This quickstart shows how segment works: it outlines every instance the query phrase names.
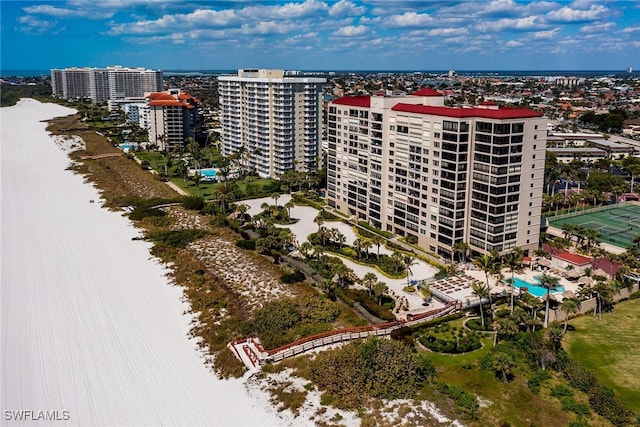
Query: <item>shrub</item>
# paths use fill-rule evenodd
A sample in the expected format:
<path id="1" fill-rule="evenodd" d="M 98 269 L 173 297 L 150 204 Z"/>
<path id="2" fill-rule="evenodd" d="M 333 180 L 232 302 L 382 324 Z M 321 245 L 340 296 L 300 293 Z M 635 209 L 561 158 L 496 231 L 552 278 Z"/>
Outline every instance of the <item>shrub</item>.
<path id="1" fill-rule="evenodd" d="M 469 319 L 465 324 L 466 327 L 472 330 L 479 331 L 493 331 L 493 327 L 490 321 L 489 320 L 485 318 L 485 324 L 483 328 L 481 319 L 473 318 L 474 319 Z"/>
<path id="2" fill-rule="evenodd" d="M 236 246 L 237 246 L 243 249 L 250 250 L 255 250 L 256 248 L 256 241 L 254 240 L 248 239 L 241 239 L 236 242 Z"/>
<path id="3" fill-rule="evenodd" d="M 200 211 L 203 209 L 204 205 L 204 200 L 202 197 L 198 196 L 185 196 L 182 200 L 182 204 L 185 209 Z"/>
<path id="4" fill-rule="evenodd" d="M 547 370 L 537 369 L 528 380 L 528 386 L 533 393 L 538 394 L 541 386 L 547 380 L 551 379 L 551 373 Z"/>
<path id="5" fill-rule="evenodd" d="M 301 270 L 297 269 L 293 272 L 282 275 L 280 279 L 283 283 L 290 284 L 304 281 L 306 278 L 305 274 L 301 271 Z"/>
<path id="6" fill-rule="evenodd" d="M 155 242 L 156 246 L 160 248 L 168 246 L 179 248 L 185 248 L 189 243 L 205 236 L 208 234 L 206 231 L 197 229 L 182 229 L 184 230 L 162 231 L 150 233 L 148 236 L 151 240 Z"/>
<path id="7" fill-rule="evenodd" d="M 631 293 L 629 296 L 629 300 L 637 299 L 640 298 L 640 291 L 638 291 Z"/>
<path id="8" fill-rule="evenodd" d="M 554 386 L 551 390 L 550 395 L 554 397 L 560 398 L 563 397 L 569 397 L 573 396 L 573 392 L 567 387 L 563 385 L 560 385 L 562 384 Z"/>
<path id="9" fill-rule="evenodd" d="M 566 396 L 559 399 L 562 405 L 562 409 L 564 410 L 573 412 L 579 415 L 583 415 L 587 416 L 590 415 L 589 405 L 584 403 L 578 402 L 571 396 Z"/>
<path id="10" fill-rule="evenodd" d="M 154 208 L 136 207 L 129 215 L 129 219 L 137 221 L 147 217 L 162 217 L 166 216 L 166 212 L 159 209 Z"/>
<path id="11" fill-rule="evenodd" d="M 464 414 L 464 418 L 468 420 L 473 420 L 477 418 L 479 406 L 478 400 L 476 396 L 467 392 L 457 385 L 451 384 L 447 384 L 443 382 L 438 382 L 437 385 L 439 391 L 449 397 L 453 400 L 457 408 L 461 410 Z"/>

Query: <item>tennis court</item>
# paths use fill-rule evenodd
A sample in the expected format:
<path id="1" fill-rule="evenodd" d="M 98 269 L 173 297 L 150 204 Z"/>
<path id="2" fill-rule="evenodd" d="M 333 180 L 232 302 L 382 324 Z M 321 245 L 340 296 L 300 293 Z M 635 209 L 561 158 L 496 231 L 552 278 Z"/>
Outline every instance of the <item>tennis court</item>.
<path id="1" fill-rule="evenodd" d="M 603 236 L 602 241 L 622 248 L 625 248 L 631 245 L 635 236 L 640 234 L 640 205 L 636 204 L 625 203 L 624 205 L 613 205 L 582 212 L 573 216 L 574 214 L 562 215 L 557 219 L 549 218 L 549 222 L 552 227 L 559 229 L 566 223 L 594 229 L 600 232 Z"/>

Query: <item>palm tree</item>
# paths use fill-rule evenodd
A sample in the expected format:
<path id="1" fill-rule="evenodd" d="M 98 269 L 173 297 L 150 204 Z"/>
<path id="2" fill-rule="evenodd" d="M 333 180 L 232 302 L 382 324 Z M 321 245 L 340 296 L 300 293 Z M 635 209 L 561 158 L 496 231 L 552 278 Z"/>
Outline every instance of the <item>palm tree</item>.
<path id="1" fill-rule="evenodd" d="M 336 229 L 337 232 L 335 236 L 335 240 L 338 244 L 341 250 L 346 241 L 346 236 L 343 235 L 340 231 Z"/>
<path id="2" fill-rule="evenodd" d="M 479 301 L 480 309 L 482 323 L 483 329 L 485 326 L 485 321 L 484 317 L 483 308 L 482 298 L 487 296 L 488 290 L 486 285 L 479 281 L 474 281 L 471 286 L 472 290 L 472 294 L 478 297 Z"/>
<path id="3" fill-rule="evenodd" d="M 322 226 L 319 229 L 318 233 L 317 233 L 320 238 L 322 242 L 322 245 L 325 246 L 326 242 L 326 240 L 329 236 L 329 232 L 326 227 Z"/>
<path id="4" fill-rule="evenodd" d="M 390 257 L 394 263 L 395 265 L 395 273 L 399 273 L 403 265 L 403 254 L 397 251 L 394 251 Z"/>
<path id="5" fill-rule="evenodd" d="M 413 276 L 413 272 L 411 268 L 412 267 L 418 264 L 415 257 L 411 255 L 406 255 L 402 257 L 402 261 L 407 273 L 407 284 L 409 287 L 410 283 L 410 277 Z"/>
<path id="6" fill-rule="evenodd" d="M 459 262 L 466 262 L 466 257 L 469 249 L 469 245 L 466 242 L 462 241 L 457 241 L 453 246 L 453 251 L 458 254 L 459 258 Z M 453 263 L 453 258 L 452 261 Z"/>
<path id="7" fill-rule="evenodd" d="M 375 234 L 374 234 L 371 240 L 372 244 L 376 246 L 377 246 L 377 259 L 381 258 L 380 257 L 380 247 L 384 240 L 382 236 Z"/>
<path id="8" fill-rule="evenodd" d="M 500 270 L 500 262 L 498 257 L 493 253 L 485 254 L 481 256 L 474 259 L 473 264 L 485 273 L 486 283 L 486 287 L 488 295 L 490 307 L 492 309 L 491 289 L 489 281 L 489 274 L 494 274 Z M 494 315 L 492 310 L 492 319 Z"/>
<path id="9" fill-rule="evenodd" d="M 293 200 L 290 200 L 283 206 L 287 209 L 289 218 L 291 218 L 291 207 L 292 209 L 295 205 L 293 202 Z"/>
<path id="10" fill-rule="evenodd" d="M 495 353 L 491 358 L 492 368 L 497 372 L 501 373 L 502 379 L 504 383 L 508 383 L 508 377 L 512 374 L 512 370 L 515 365 L 512 355 L 502 351 L 500 351 Z"/>
<path id="11" fill-rule="evenodd" d="M 507 254 L 504 259 L 504 263 L 508 266 L 511 277 L 510 285 L 512 288 L 510 306 L 510 312 L 513 313 L 514 305 L 514 295 L 515 291 L 514 280 L 514 276 L 516 272 L 520 273 L 522 269 L 523 252 L 519 247 L 515 247 L 513 251 Z"/>
<path id="12" fill-rule="evenodd" d="M 322 217 L 320 212 L 314 219 L 314 224 L 315 222 L 318 226 L 318 230 L 320 230 L 320 229 L 324 223 L 324 219 Z"/>
<path id="13" fill-rule="evenodd" d="M 596 282 L 592 288 L 596 295 L 596 305 L 594 309 L 594 315 L 595 313 L 600 321 L 601 319 L 602 308 L 605 303 L 609 303 L 613 295 L 613 283 L 610 281 L 606 281 L 602 280 Z"/>
<path id="14" fill-rule="evenodd" d="M 379 281 L 374 285 L 373 290 L 374 294 L 378 297 L 378 305 L 381 305 L 382 296 L 384 296 L 388 290 L 387 284 L 381 281 Z"/>
<path id="15" fill-rule="evenodd" d="M 571 298 L 565 298 L 562 302 L 560 308 L 564 311 L 566 316 L 565 320 L 564 329 L 564 333 L 568 332 L 567 331 L 568 325 L 568 321 L 571 315 L 578 313 L 579 308 L 577 303 L 575 299 Z"/>
<path id="16" fill-rule="evenodd" d="M 313 246 L 310 242 L 306 241 L 301 244 L 299 248 L 299 252 L 305 257 L 305 259 L 309 257 L 309 256 L 313 250 Z"/>
<path id="17" fill-rule="evenodd" d="M 373 272 L 370 272 L 366 273 L 362 281 L 371 296 L 373 292 L 373 288 L 377 281 L 377 277 Z"/>
<path id="18" fill-rule="evenodd" d="M 546 328 L 548 325 L 549 310 L 550 300 L 550 295 L 551 291 L 556 289 L 559 283 L 559 278 L 547 274 L 543 274 L 539 279 L 540 285 L 541 286 L 546 289 L 546 301 L 545 314 L 544 327 Z"/>
<path id="19" fill-rule="evenodd" d="M 373 243 L 369 240 L 365 240 L 367 239 L 363 240 L 361 245 L 362 249 L 362 250 L 365 254 L 366 258 L 368 259 L 369 254 L 369 250 L 373 245 Z"/>
<path id="20" fill-rule="evenodd" d="M 280 196 L 280 193 L 274 192 L 271 196 L 272 199 L 273 197 L 275 204 L 275 206 L 278 207 L 277 202 Z"/>
<path id="21" fill-rule="evenodd" d="M 199 190 L 200 184 L 202 180 L 202 176 L 199 171 L 196 170 L 196 171 L 193 176 L 190 177 L 190 180 L 193 181 L 196 187 L 197 192 L 197 196 L 199 196 Z"/>
<path id="22" fill-rule="evenodd" d="M 357 252 L 358 258 L 361 258 L 361 253 L 363 246 L 364 239 L 356 238 L 353 244 L 353 245 Z"/>

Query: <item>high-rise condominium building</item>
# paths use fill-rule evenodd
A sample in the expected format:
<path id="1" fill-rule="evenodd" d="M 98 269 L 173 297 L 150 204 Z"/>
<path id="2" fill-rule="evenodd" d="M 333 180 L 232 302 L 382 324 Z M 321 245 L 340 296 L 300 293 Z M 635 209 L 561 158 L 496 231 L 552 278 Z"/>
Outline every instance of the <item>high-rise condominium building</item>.
<path id="1" fill-rule="evenodd" d="M 143 98 L 145 93 L 163 90 L 163 74 L 161 70 L 150 70 L 142 68 L 129 68 L 118 66 L 111 66 L 106 68 L 77 68 L 51 69 L 51 78 L 53 95 L 66 99 L 74 99 L 85 98 L 90 99 L 94 103 L 101 103 L 110 100 L 115 100 L 127 98 Z"/>
<path id="2" fill-rule="evenodd" d="M 226 157 L 239 152 L 249 168 L 256 171 L 263 177 L 278 177 L 288 170 L 313 171 L 317 170 L 320 153 L 321 121 L 321 84 L 327 80 L 320 78 L 285 77 L 283 70 L 269 70 L 246 69 L 238 71 L 237 76 L 222 76 L 218 78 L 222 129 L 221 134 L 222 152 Z"/>
<path id="3" fill-rule="evenodd" d="M 473 253 L 485 253 L 492 250 L 503 252 L 518 246 L 528 253 L 537 248 L 540 226 L 546 139 L 546 120 L 541 118 L 542 114 L 528 109 L 499 108 L 495 103 L 487 102 L 473 108 L 445 108 L 443 95 L 430 89 L 423 89 L 405 97 L 343 97 L 329 103 L 328 126 L 328 204 L 358 219 L 367 221 L 376 227 L 403 236 L 413 236 L 422 248 L 449 257 L 456 242 L 466 242 Z"/>
<path id="4" fill-rule="evenodd" d="M 147 94 L 147 101 L 149 128 L 149 141 L 158 145 L 160 150 L 170 150 L 176 147 L 181 146 L 185 143 L 186 139 L 193 136 L 197 129 L 198 123 L 198 106 L 199 100 L 186 93 L 182 92 L 178 89 L 171 89 L 164 92 L 156 92 Z M 146 111 L 140 114 L 147 114 Z"/>

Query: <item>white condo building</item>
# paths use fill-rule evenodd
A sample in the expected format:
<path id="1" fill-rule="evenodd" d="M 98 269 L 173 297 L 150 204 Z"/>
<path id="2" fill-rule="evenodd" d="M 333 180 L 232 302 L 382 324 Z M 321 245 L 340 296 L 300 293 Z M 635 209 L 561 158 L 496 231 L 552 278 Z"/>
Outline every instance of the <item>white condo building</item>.
<path id="1" fill-rule="evenodd" d="M 159 70 L 152 70 L 141 68 L 130 68 L 118 66 L 111 66 L 106 68 L 78 68 L 52 69 L 51 73 L 52 89 L 53 95 L 65 99 L 78 99 L 85 98 L 90 99 L 94 103 L 100 103 L 128 98 L 143 98 L 145 93 L 161 91 L 163 87 L 163 72 Z"/>
<path id="2" fill-rule="evenodd" d="M 321 123 L 321 86 L 327 79 L 315 78 L 285 77 L 283 70 L 241 69 L 236 75 L 222 76 L 218 77 L 220 109 L 222 154 L 226 156 L 241 152 L 248 166 L 264 177 L 278 177 L 288 170 L 313 171 L 317 170 L 320 153 Z"/>
<path id="3" fill-rule="evenodd" d="M 360 220 L 368 221 L 374 226 L 401 236 L 414 236 L 424 249 L 449 257 L 456 242 L 466 242 L 473 253 L 484 253 L 493 250 L 504 252 L 518 246 L 528 253 L 538 248 L 544 173 L 546 138 L 546 122 L 541 113 L 521 108 L 500 108 L 492 102 L 472 108 L 445 108 L 443 95 L 431 89 L 423 89 L 408 96 L 398 97 L 373 96 L 339 98 L 329 104 L 328 125 L 328 204 Z"/>

